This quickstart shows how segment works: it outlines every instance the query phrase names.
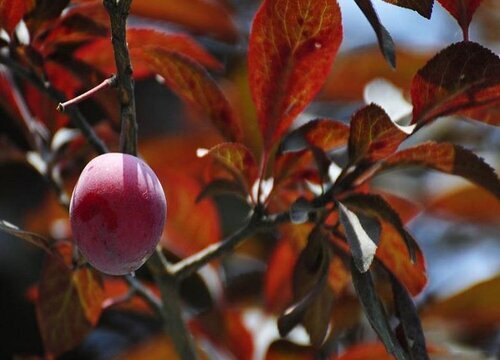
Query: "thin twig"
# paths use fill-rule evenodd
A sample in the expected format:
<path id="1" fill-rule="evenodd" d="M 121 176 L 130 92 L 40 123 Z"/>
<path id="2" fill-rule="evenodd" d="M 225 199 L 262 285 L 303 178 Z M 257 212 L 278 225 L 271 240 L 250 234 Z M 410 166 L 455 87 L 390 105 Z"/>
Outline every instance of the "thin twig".
<path id="1" fill-rule="evenodd" d="M 8 67 L 16 75 L 28 81 L 38 89 L 46 94 L 57 103 L 62 103 L 66 101 L 64 96 L 48 82 L 45 82 L 39 78 L 37 74 L 26 69 L 17 63 L 12 59 L 4 55 L 0 55 L 0 63 Z M 102 154 L 109 151 L 103 141 L 97 136 L 93 129 L 82 114 L 77 107 L 71 107 L 67 111 L 73 124 L 78 128 L 93 147 L 97 153 Z"/>
<path id="2" fill-rule="evenodd" d="M 137 128 L 134 89 L 133 71 L 128 49 L 126 38 L 126 27 L 129 10 L 132 0 L 103 0 L 103 3 L 109 15 L 111 26 L 112 43 L 117 72 L 117 89 L 121 112 L 121 144 L 122 152 L 133 155 L 137 155 Z"/>
<path id="3" fill-rule="evenodd" d="M 133 275 L 130 274 L 125 276 L 125 279 L 130 286 L 133 291 L 145 301 L 157 314 L 161 314 L 162 310 L 162 304 L 160 300 L 157 296 L 146 287 Z"/>
<path id="4" fill-rule="evenodd" d="M 75 105 L 93 96 L 100 91 L 107 88 L 112 87 L 116 85 L 116 78 L 114 75 L 106 79 L 98 85 L 84 93 L 63 103 L 58 103 L 57 110 L 61 112 L 65 112 L 67 107 L 72 106 L 70 105 Z"/>

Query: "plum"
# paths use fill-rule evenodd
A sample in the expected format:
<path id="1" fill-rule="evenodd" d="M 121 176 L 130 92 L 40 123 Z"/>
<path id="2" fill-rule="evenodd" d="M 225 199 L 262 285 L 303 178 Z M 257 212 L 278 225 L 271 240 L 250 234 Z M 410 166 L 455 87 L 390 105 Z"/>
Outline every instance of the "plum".
<path id="1" fill-rule="evenodd" d="M 112 275 L 123 275 L 136 270 L 150 257 L 159 241 L 165 224 L 167 205 L 163 189 L 155 173 L 146 163 L 137 157 L 120 153 L 109 153 L 99 156 L 90 161 L 83 170 L 73 191 L 70 206 L 70 219 L 73 238 L 82 254 L 92 266 L 104 273 Z"/>

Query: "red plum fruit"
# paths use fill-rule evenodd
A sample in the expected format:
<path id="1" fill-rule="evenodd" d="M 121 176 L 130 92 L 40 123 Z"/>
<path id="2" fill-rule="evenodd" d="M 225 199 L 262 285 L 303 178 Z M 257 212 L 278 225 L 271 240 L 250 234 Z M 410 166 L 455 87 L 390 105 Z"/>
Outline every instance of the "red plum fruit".
<path id="1" fill-rule="evenodd" d="M 92 266 L 104 273 L 112 275 L 123 275 L 136 270 L 150 257 L 159 241 L 165 224 L 167 204 L 163 189 L 153 170 L 143 160 L 130 155 L 119 153 L 108 153 L 92 159 L 83 170 L 73 191 L 70 206 L 70 218 L 73 238 L 82 254 Z"/>

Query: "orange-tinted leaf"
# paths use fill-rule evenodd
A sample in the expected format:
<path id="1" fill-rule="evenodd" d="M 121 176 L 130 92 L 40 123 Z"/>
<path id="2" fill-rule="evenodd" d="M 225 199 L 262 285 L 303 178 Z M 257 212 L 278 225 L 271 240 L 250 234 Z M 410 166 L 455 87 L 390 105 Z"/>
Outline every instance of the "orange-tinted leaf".
<path id="1" fill-rule="evenodd" d="M 466 289 L 461 292 L 446 299 L 442 299 L 427 306 L 422 313 L 422 318 L 427 319 L 436 318 L 445 320 L 458 325 L 461 331 L 472 334 L 477 335 L 477 332 L 493 330 L 497 327 L 500 320 L 500 308 L 497 301 L 500 297 L 500 275 Z"/>
<path id="2" fill-rule="evenodd" d="M 380 360 L 392 360 L 394 359 L 386 350 L 383 344 L 379 343 L 375 343 L 371 344 L 361 344 L 353 346 L 349 348 L 340 356 L 335 360 L 371 360 L 375 359 Z"/>
<path id="3" fill-rule="evenodd" d="M 435 56 L 417 73 L 412 82 L 411 89 L 411 94 L 413 106 L 413 123 L 424 124 L 438 117 L 462 112 L 484 107 L 497 105 L 500 101 L 500 59 L 496 54 L 476 43 L 470 42 L 461 42 L 452 45 L 443 50 Z M 500 121 L 498 118 L 489 119 L 493 125 L 499 125 Z M 484 122 L 488 120 L 477 116 L 476 120 Z M 472 112 L 471 115 L 482 115 L 478 112 Z"/>
<path id="4" fill-rule="evenodd" d="M 179 95 L 182 99 L 204 111 L 217 129 L 230 141 L 238 141 L 241 137 L 241 130 L 234 114 L 227 100 L 220 89 L 215 82 L 201 66 L 184 56 L 161 48 L 152 47 L 143 49 L 144 60 L 146 60 L 152 71 L 162 76 L 172 91 Z"/>
<path id="5" fill-rule="evenodd" d="M 308 346 L 300 345 L 291 342 L 287 340 L 277 340 L 270 344 L 266 354 L 265 360 L 313 360 L 317 358 L 317 354 L 313 347 Z"/>
<path id="6" fill-rule="evenodd" d="M 266 304 L 271 311 L 282 311 L 292 300 L 293 296 L 292 283 L 295 264 L 300 252 L 305 246 L 310 232 L 312 228 L 311 224 L 306 224 L 297 225 L 291 224 L 283 224 L 279 229 L 281 238 L 269 260 L 268 268 L 265 276 L 264 293 Z"/>
<path id="7" fill-rule="evenodd" d="M 479 6 L 483 0 L 459 0 L 461 1 L 453 0 L 438 0 L 441 5 L 454 17 L 460 26 L 463 32 L 464 40 L 468 40 L 468 30 L 472 17 Z"/>
<path id="8" fill-rule="evenodd" d="M 470 151 L 459 146 L 448 143 L 438 143 L 428 142 L 399 152 L 387 158 L 381 166 L 381 170 L 396 168 L 412 165 L 418 165 L 427 167 L 451 174 L 460 176 L 485 188 L 497 197 L 500 197 L 500 180 L 491 167 L 482 159 Z"/>
<path id="9" fill-rule="evenodd" d="M 376 104 L 370 104 L 355 113 L 351 121 L 348 150 L 351 164 L 363 160 L 373 162 L 384 158 L 395 152 L 402 141 L 406 138 L 407 134 L 398 128 L 391 120 L 384 110 Z"/>
<path id="10" fill-rule="evenodd" d="M 270 148 L 286 131 L 295 117 L 306 107 L 321 87 L 330 68 L 342 38 L 342 29 L 340 11 L 336 0 L 319 0 L 315 1 L 303 0 L 294 1 L 288 0 L 265 0 L 256 14 L 251 31 L 249 49 L 249 68 L 250 86 L 266 148 Z"/>
<path id="11" fill-rule="evenodd" d="M 342 294 L 350 282 L 351 278 L 350 272 L 342 260 L 339 256 L 332 256 L 332 259 L 330 263 L 328 281 L 330 287 L 333 291 L 336 296 Z"/>
<path id="12" fill-rule="evenodd" d="M 399 88 L 406 90 L 409 89 L 411 81 L 415 74 L 426 62 L 430 58 L 427 54 L 408 49 L 404 49 L 396 51 L 396 55 L 398 60 L 397 71 L 394 71 L 384 60 L 379 54 L 379 50 L 375 47 L 371 46 L 354 50 L 344 53 L 339 54 L 336 58 L 330 74 L 320 94 L 320 99 L 356 102 L 363 100 L 363 92 L 367 84 L 376 78 L 385 78 Z"/>
<path id="13" fill-rule="evenodd" d="M 315 119 L 308 122 L 304 125 L 293 131 L 289 136 L 291 137 L 296 136 L 300 136 L 302 141 L 306 143 L 305 145 L 313 146 L 321 149 L 327 151 L 347 144 L 349 133 L 349 126 L 336 120 L 326 119 Z"/>
<path id="14" fill-rule="evenodd" d="M 165 336 L 158 336 L 132 347 L 133 348 L 128 349 L 122 354 L 117 357 L 122 360 L 143 360 L 141 359 L 156 360 L 168 359 L 175 360 L 181 360 L 174 346 L 169 338 Z"/>
<path id="15" fill-rule="evenodd" d="M 103 292 L 100 276 L 90 268 L 81 268 L 73 271 L 56 258 L 49 256 L 45 260 L 42 270 L 39 286 L 39 295 L 36 307 L 38 322 L 44 345 L 47 352 L 57 356 L 79 344 L 97 322 L 102 311 Z M 69 246 L 64 251 L 68 251 Z"/>
<path id="16" fill-rule="evenodd" d="M 180 24 L 198 33 L 212 35 L 226 41 L 235 41 L 237 37 L 237 31 L 228 11 L 220 2 L 205 0 L 187 0 L 183 1 L 173 0 L 133 0 L 131 8 L 132 14 L 154 19 L 163 20 Z"/>
<path id="17" fill-rule="evenodd" d="M 431 17 L 434 0 L 383 0 L 383 1 L 402 7 L 414 10 L 424 17 L 428 19 Z"/>
<path id="18" fill-rule="evenodd" d="M 160 181 L 163 185 L 168 203 L 168 219 L 161 244 L 179 256 L 184 257 L 192 254 L 211 244 L 219 241 L 221 237 L 221 233 L 218 213 L 214 203 L 211 199 L 206 199 L 196 203 L 197 196 L 202 190 L 201 185 L 193 178 L 174 169 L 156 168 L 154 164 L 150 164 L 158 176 Z"/>
<path id="19" fill-rule="evenodd" d="M 251 188 L 258 175 L 258 168 L 254 157 L 248 148 L 246 148 L 243 144 L 237 143 L 222 143 L 210 149 L 206 155 L 207 156 L 212 158 L 227 168 L 230 172 L 234 174 L 239 178 L 245 181 L 248 188 Z"/>
<path id="20" fill-rule="evenodd" d="M 226 351 L 229 350 L 235 359 L 248 360 L 253 359 L 254 348 L 253 337 L 242 320 L 242 312 L 230 309 L 227 309 L 223 312 L 216 310 L 202 314 L 190 323 L 191 330 L 197 335 L 203 336 L 209 339 L 213 345 Z"/>
<path id="21" fill-rule="evenodd" d="M 396 65 L 395 46 L 392 38 L 389 33 L 379 20 L 378 16 L 372 4 L 371 0 L 354 0 L 363 13 L 369 22 L 376 34 L 379 46 L 380 49 L 384 57 L 394 69 Z"/>
<path id="22" fill-rule="evenodd" d="M 293 295 L 292 292 L 292 286 L 293 270 L 298 257 L 298 250 L 295 245 L 285 238 L 280 241 L 276 246 L 269 260 L 267 269 L 264 280 L 264 295 L 267 308 L 272 311 L 279 312 L 283 311 L 287 305 L 291 303 Z"/>
<path id="23" fill-rule="evenodd" d="M 198 62 L 205 67 L 213 69 L 219 69 L 223 66 L 214 57 L 207 52 L 193 39 L 187 35 L 162 32 L 149 28 L 129 28 L 127 31 L 127 42 L 129 47 L 131 59 L 134 66 L 134 77 L 139 78 L 150 74 L 151 72 L 146 61 L 144 61 L 144 54 L 141 49 L 149 46 L 153 46 L 184 55 Z M 97 68 L 105 74 L 110 74 L 116 72 L 114 56 L 110 41 L 106 38 L 99 38 L 89 44 L 78 49 L 75 53 L 75 58 L 81 60 L 90 65 Z"/>
<path id="24" fill-rule="evenodd" d="M 426 210 L 436 215 L 459 222 L 470 222 L 474 223 L 500 225 L 500 202 L 489 192 L 477 186 L 462 186 L 451 190 L 428 200 Z"/>
<path id="25" fill-rule="evenodd" d="M 394 225 L 386 221 L 381 221 L 381 230 L 380 241 L 376 252 L 376 256 L 394 275 L 408 290 L 414 296 L 418 295 L 423 289 L 427 282 L 426 267 L 424 257 L 420 249 L 416 243 L 414 244 L 415 260 L 412 264 L 410 253 L 401 234 Z"/>
<path id="26" fill-rule="evenodd" d="M 26 13 L 35 5 L 33 0 L 0 0 L 0 28 L 6 29 L 7 33 L 11 34 L 14 29 L 19 22 Z"/>

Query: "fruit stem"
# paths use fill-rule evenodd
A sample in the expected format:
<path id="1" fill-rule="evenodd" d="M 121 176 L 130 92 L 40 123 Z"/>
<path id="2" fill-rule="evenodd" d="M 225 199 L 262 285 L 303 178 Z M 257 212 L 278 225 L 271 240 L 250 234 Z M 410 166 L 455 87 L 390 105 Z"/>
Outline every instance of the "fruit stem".
<path id="1" fill-rule="evenodd" d="M 107 88 L 116 86 L 116 76 L 114 75 L 106 79 L 98 85 L 84 93 L 74 98 L 64 102 L 58 104 L 57 109 L 60 112 L 64 112 L 68 106 L 74 105 L 79 103 L 93 96 L 100 91 Z"/>

